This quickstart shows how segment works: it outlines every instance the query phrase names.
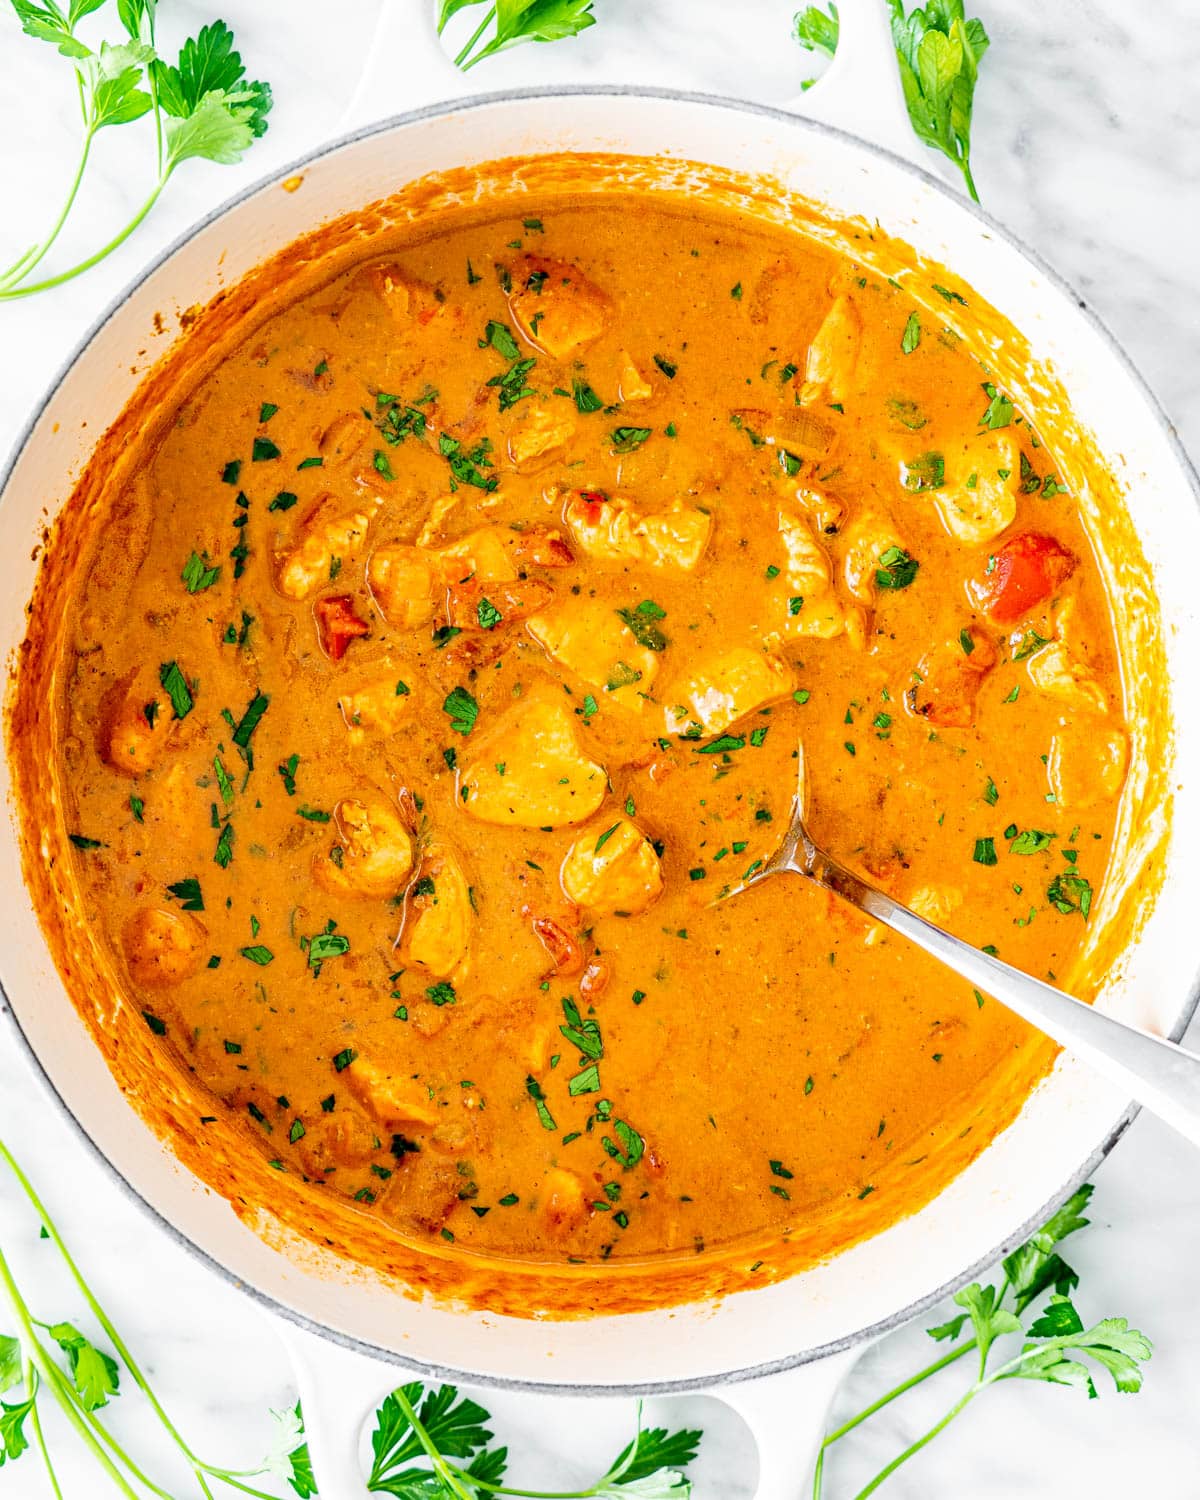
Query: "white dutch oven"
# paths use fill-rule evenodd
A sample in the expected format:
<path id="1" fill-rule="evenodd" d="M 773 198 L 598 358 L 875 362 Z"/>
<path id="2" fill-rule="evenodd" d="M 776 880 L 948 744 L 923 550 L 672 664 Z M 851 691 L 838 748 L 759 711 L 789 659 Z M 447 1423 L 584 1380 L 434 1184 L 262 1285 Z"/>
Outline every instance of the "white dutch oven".
<path id="1" fill-rule="evenodd" d="M 428 173 L 512 155 L 588 150 L 691 159 L 734 172 L 768 174 L 841 216 L 863 216 L 954 271 L 1018 327 L 1063 382 L 1081 426 L 1120 446 L 1104 449 L 1141 538 L 1162 609 L 1176 767 L 1200 764 L 1200 696 L 1187 689 L 1200 654 L 1195 561 L 1200 552 L 1197 482 L 1163 414 L 1125 357 L 1074 293 L 999 226 L 893 151 L 911 142 L 882 13 L 871 0 L 843 4 L 843 44 L 826 80 L 802 103 L 809 117 L 720 98 L 614 87 L 502 94 L 414 109 L 463 89 L 432 36 L 426 0 L 393 0 L 382 18 L 358 118 L 399 105 L 408 110 L 325 147 L 219 210 L 156 262 L 101 319 L 72 358 L 17 445 L 0 504 L 0 646 L 7 656 L 21 641 L 46 509 L 65 500 L 96 439 L 130 398 L 155 314 L 199 304 L 293 240 Z M 362 1419 L 403 1367 L 422 1376 L 583 1395 L 716 1389 L 758 1429 L 761 1500 L 798 1495 L 829 1396 L 853 1348 L 922 1311 L 1006 1251 L 1094 1168 L 1135 1113 L 1119 1093 L 1063 1056 L 1015 1120 L 936 1200 L 908 1219 L 805 1274 L 710 1305 L 562 1323 L 516 1320 L 413 1301 L 309 1257 L 303 1264 L 264 1244 L 156 1139 L 124 1100 L 61 984 L 23 886 L 14 821 L 0 828 L 0 908 L 7 914 L 0 965 L 10 1014 L 46 1081 L 105 1163 L 181 1243 L 280 1315 L 294 1349 L 323 1500 L 359 1500 L 358 1451 Z M 1099 1003 L 1162 1034 L 1178 1039 L 1196 1004 L 1196 898 L 1200 888 L 1200 780 L 1177 787 L 1166 877 L 1148 919 Z M 304 191 L 280 194 L 277 181 L 302 168 Z M 889 143 L 890 152 L 834 128 L 843 123 Z"/>

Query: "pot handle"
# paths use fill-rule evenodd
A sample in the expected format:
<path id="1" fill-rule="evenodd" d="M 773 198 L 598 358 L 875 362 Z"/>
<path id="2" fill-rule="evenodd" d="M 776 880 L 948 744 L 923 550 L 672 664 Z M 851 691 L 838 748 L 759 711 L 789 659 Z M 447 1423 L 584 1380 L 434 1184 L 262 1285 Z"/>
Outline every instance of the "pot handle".
<path id="1" fill-rule="evenodd" d="M 392 1363 L 357 1352 L 291 1322 L 270 1317 L 289 1354 L 297 1382 L 303 1412 L 309 1454 L 320 1500 L 364 1500 L 365 1486 L 362 1456 L 362 1428 L 387 1393 L 404 1380 L 406 1372 Z M 758 1379 L 721 1386 L 707 1392 L 737 1411 L 751 1432 L 758 1453 L 758 1480 L 753 1500 L 800 1500 L 820 1441 L 829 1407 L 839 1384 L 865 1346 L 857 1346 L 814 1362 Z"/>
<path id="2" fill-rule="evenodd" d="M 437 101 L 453 100 L 478 91 L 468 75 L 464 75 L 446 55 L 437 32 L 435 0 L 382 0 L 357 87 L 342 117 L 342 126 L 349 131 Z"/>
<path id="3" fill-rule="evenodd" d="M 814 86 L 784 102 L 782 108 L 857 135 L 927 170 L 936 169 L 937 161 L 916 139 L 907 113 L 884 0 L 840 0 L 840 41 L 830 66 Z M 446 55 L 437 33 L 434 0 L 382 0 L 361 77 L 341 123 L 352 130 L 399 112 L 415 109 L 434 102 L 457 99 L 477 91 L 474 78 L 461 72 Z M 798 73 L 804 57 L 797 47 Z"/>
<path id="4" fill-rule="evenodd" d="M 834 58 L 813 87 L 784 102 L 783 108 L 858 136 L 929 172 L 935 161 L 914 135 L 903 93 L 885 0 L 841 0 L 839 7 L 839 41 Z"/>
<path id="5" fill-rule="evenodd" d="M 847 1372 L 867 1347 L 858 1345 L 773 1375 L 721 1387 L 711 1393 L 734 1410 L 743 1418 L 753 1437 L 758 1453 L 758 1478 L 753 1500 L 800 1500 L 808 1491 L 808 1482 L 834 1396 Z"/>

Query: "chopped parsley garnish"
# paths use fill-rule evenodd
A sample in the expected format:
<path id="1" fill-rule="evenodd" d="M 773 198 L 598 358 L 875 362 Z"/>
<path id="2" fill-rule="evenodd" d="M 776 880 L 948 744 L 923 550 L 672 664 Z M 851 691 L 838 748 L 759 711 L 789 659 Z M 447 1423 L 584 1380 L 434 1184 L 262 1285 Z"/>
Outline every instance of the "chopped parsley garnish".
<path id="1" fill-rule="evenodd" d="M 526 1090 L 535 1105 L 539 1119 L 544 1129 L 552 1131 L 557 1129 L 556 1123 L 545 1102 L 545 1096 L 540 1084 L 532 1075 L 528 1075 L 525 1082 Z"/>
<path id="2" fill-rule="evenodd" d="M 1078 911 L 1086 920 L 1089 916 L 1093 897 L 1093 892 L 1089 880 L 1073 871 L 1054 876 L 1047 889 L 1047 898 L 1058 911 L 1065 915 Z"/>
<path id="3" fill-rule="evenodd" d="M 69 841 L 77 848 L 84 850 L 92 850 L 105 847 L 102 841 L 78 833 L 68 834 Z"/>
<path id="4" fill-rule="evenodd" d="M 902 337 L 901 344 L 902 351 L 906 356 L 912 353 L 919 347 L 921 336 L 921 328 L 919 314 L 914 311 L 908 317 Z"/>
<path id="5" fill-rule="evenodd" d="M 879 564 L 875 573 L 876 584 L 880 589 L 897 590 L 909 587 L 914 581 L 919 569 L 919 562 L 900 546 L 892 545 L 885 549 L 879 558 Z"/>
<path id="6" fill-rule="evenodd" d="M 186 717 L 193 707 L 193 700 L 191 692 L 182 672 L 175 661 L 160 665 L 160 683 L 170 699 L 176 720 Z"/>
<path id="7" fill-rule="evenodd" d="M 669 641 L 655 623 L 666 618 L 666 612 L 652 600 L 643 600 L 633 609 L 619 609 L 615 612 L 624 622 L 640 645 L 656 652 L 664 650 Z"/>
<path id="8" fill-rule="evenodd" d="M 443 432 L 438 439 L 439 452 L 446 459 L 451 471 L 451 489 L 455 490 L 460 483 L 491 492 L 499 486 L 499 478 L 495 475 L 484 475 L 480 470 L 492 467 L 490 439 L 482 438 L 473 450 L 463 453 L 461 441 Z"/>
<path id="9" fill-rule="evenodd" d="M 1010 852 L 1017 855 L 1032 855 L 1046 850 L 1057 835 L 1053 833 L 1028 828 L 1011 836 L 1006 829 L 1005 837 L 1011 837 Z"/>
<path id="10" fill-rule="evenodd" d="M 276 767 L 288 796 L 294 796 L 296 787 L 295 782 L 295 775 L 299 762 L 300 757 L 295 752 Z"/>
<path id="11" fill-rule="evenodd" d="M 503 616 L 500 610 L 484 596 L 479 602 L 477 608 L 477 617 L 480 628 L 484 630 L 490 630 L 502 622 Z"/>
<path id="12" fill-rule="evenodd" d="M 988 405 L 980 419 L 980 425 L 992 430 L 1003 428 L 1011 424 L 1014 414 L 1014 407 L 1011 400 L 998 391 L 992 383 L 984 382 L 982 387 L 989 400 Z"/>
<path id="13" fill-rule="evenodd" d="M 613 453 L 621 455 L 631 453 L 647 441 L 654 429 L 629 426 L 622 426 L 611 430 L 610 437 Z"/>
<path id="14" fill-rule="evenodd" d="M 258 462 L 274 460 L 281 456 L 281 451 L 275 443 L 266 437 L 256 437 L 253 442 L 252 449 L 252 462 Z"/>
<path id="15" fill-rule="evenodd" d="M 440 1007 L 449 1004 L 455 1004 L 458 999 L 453 985 L 443 981 L 427 987 L 425 991 L 426 997 L 436 1006 Z"/>
<path id="16" fill-rule="evenodd" d="M 573 398 L 578 411 L 582 414 L 588 414 L 602 409 L 604 403 L 587 382 L 579 377 L 574 377 L 572 383 Z"/>
<path id="17" fill-rule="evenodd" d="M 260 692 L 251 701 L 233 731 L 233 741 L 240 748 L 244 750 L 248 747 L 250 739 L 269 704 L 269 696 Z"/>
<path id="18" fill-rule="evenodd" d="M 239 951 L 242 956 L 258 966 L 267 966 L 273 961 L 274 955 L 272 951 L 263 945 L 257 944 L 241 948 Z"/>
<path id="19" fill-rule="evenodd" d="M 451 718 L 451 729 L 465 736 L 471 732 L 475 725 L 479 711 L 477 702 L 471 693 L 462 686 L 456 686 L 444 700 L 443 711 Z"/>
<path id="20" fill-rule="evenodd" d="M 492 347 L 506 359 L 510 361 L 518 360 L 520 353 L 519 345 L 509 328 L 504 324 L 494 320 L 489 320 L 485 329 L 485 336 L 479 347 Z"/>
<path id="21" fill-rule="evenodd" d="M 350 948 L 349 938 L 332 930 L 332 922 L 325 931 L 303 940 L 301 946 L 307 945 L 307 961 L 315 976 L 319 976 L 323 963 L 331 958 L 344 955 Z"/>
<path id="22" fill-rule="evenodd" d="M 696 747 L 696 754 L 713 754 L 730 752 L 744 748 L 746 742 L 744 737 L 724 734 L 704 746 Z"/>
<path id="23" fill-rule="evenodd" d="M 269 512 L 285 512 L 296 505 L 298 497 L 294 492 L 282 491 L 277 493 L 267 507 Z"/>
<path id="24" fill-rule="evenodd" d="M 653 356 L 655 364 L 667 378 L 673 380 L 677 373 L 677 365 L 661 355 L 656 354 Z"/>
<path id="25" fill-rule="evenodd" d="M 902 465 L 901 478 L 904 488 L 913 493 L 944 488 L 945 481 L 945 465 L 943 455 L 939 453 L 930 451 L 918 456 L 909 463 Z"/>
<path id="26" fill-rule="evenodd" d="M 188 877 L 165 887 L 170 896 L 180 901 L 183 911 L 201 911 L 205 909 L 200 883 L 196 877 Z"/>
<path id="27" fill-rule="evenodd" d="M 995 850 L 993 837 L 976 838 L 973 856 L 974 862 L 987 866 L 993 866 L 997 864 L 998 858 Z"/>
<path id="28" fill-rule="evenodd" d="M 358 1054 L 353 1048 L 347 1047 L 336 1055 L 333 1059 L 335 1070 L 340 1073 L 350 1066 L 355 1060 Z M 404 1154 L 396 1151 L 394 1136 L 392 1149 L 394 1154 Z"/>
<path id="29" fill-rule="evenodd" d="M 210 587 L 216 582 L 220 573 L 220 565 L 208 566 L 207 553 L 202 556 L 193 550 L 183 568 L 181 578 L 190 594 L 194 594 Z"/>

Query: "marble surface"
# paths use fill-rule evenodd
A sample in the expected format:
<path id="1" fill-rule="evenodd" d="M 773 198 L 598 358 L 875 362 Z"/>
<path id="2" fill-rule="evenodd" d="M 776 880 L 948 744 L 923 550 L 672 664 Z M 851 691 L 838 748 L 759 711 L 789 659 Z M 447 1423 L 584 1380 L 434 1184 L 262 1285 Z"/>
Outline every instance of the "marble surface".
<path id="1" fill-rule="evenodd" d="M 987 205 L 1071 279 L 1130 351 L 1193 450 L 1200 455 L 1200 282 L 1193 273 L 1200 232 L 1200 25 L 1190 0 L 1163 0 L 1150 17 L 1118 0 L 978 0 L 994 39 L 976 109 L 975 175 Z M 1200 1366 L 1200 1300 L 1191 1292 L 1200 1226 L 1200 1178 L 1193 1153 L 1161 1126 L 1143 1116 L 1097 1175 L 1094 1225 L 1072 1245 L 1085 1316 L 1124 1313 L 1158 1342 L 1143 1395 L 1089 1403 L 1073 1392 L 1014 1383 L 989 1395 L 883 1492 L 897 1500 L 1147 1494 L 1159 1500 L 1189 1500 L 1200 1493 L 1195 1389 Z M 20 1154 L 98 1291 L 199 1449 L 235 1467 L 252 1463 L 270 1442 L 269 1410 L 293 1399 L 288 1361 L 271 1324 L 238 1293 L 185 1255 L 122 1195 L 63 1120 L 0 1030 L 0 1133 Z M 371 0 L 330 7 L 315 0 L 231 0 L 225 9 L 255 73 L 270 76 L 278 99 L 269 134 L 239 169 L 188 164 L 140 233 L 93 273 L 49 295 L 0 309 L 0 451 L 15 439 L 30 405 L 92 319 L 149 257 L 224 196 L 340 128 L 377 10 Z M 520 48 L 471 75 L 478 88 L 547 81 L 623 80 L 694 87 L 778 102 L 792 95 L 811 64 L 788 40 L 790 0 L 596 0 L 601 22 L 580 41 L 548 49 Z M 19 39 L 6 7 L 0 18 L 0 261 L 7 262 L 54 209 L 78 127 L 69 69 L 48 49 Z M 618 1447 L 632 1403 L 602 1404 L 581 1412 L 526 1396 L 497 1403 L 523 1479 L 557 1487 Z M 144 192 L 147 140 L 123 129 L 102 140 L 65 254 L 90 246 L 125 220 Z M 844 1500 L 958 1395 L 955 1374 L 890 1409 L 834 1453 L 825 1495 Z M 727 1408 L 699 1399 L 654 1405 L 654 1414 L 708 1428 L 696 1495 L 735 1500 L 752 1492 L 756 1462 L 745 1430 Z M 7 1180 L 0 1180 L 0 1232 L 24 1286 L 46 1319 L 81 1317 L 79 1301 Z M 914 1327 L 869 1350 L 842 1385 L 835 1410 L 847 1415 L 930 1356 L 930 1340 Z M 52 1423 L 64 1495 L 99 1500 L 113 1493 Z M 146 1414 L 125 1398 L 113 1406 L 113 1429 L 147 1455 L 158 1452 Z M 40 1500 L 50 1494 L 33 1461 L 0 1470 L 0 1497 Z M 163 4 L 162 33 L 177 41 L 211 12 L 195 0 Z M 171 1496 L 193 1493 L 167 1466 Z"/>

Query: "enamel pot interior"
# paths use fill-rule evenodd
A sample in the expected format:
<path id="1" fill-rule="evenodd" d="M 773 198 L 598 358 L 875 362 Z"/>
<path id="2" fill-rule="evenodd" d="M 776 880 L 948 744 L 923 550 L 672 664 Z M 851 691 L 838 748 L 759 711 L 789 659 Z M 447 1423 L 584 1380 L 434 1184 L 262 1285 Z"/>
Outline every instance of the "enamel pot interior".
<path id="1" fill-rule="evenodd" d="M 1200 523 L 1192 475 L 1168 427 L 1130 365 L 1072 294 L 997 227 L 919 172 L 852 138 L 772 110 L 679 95 L 597 90 L 496 96 L 402 118 L 322 151 L 304 164 L 301 190 L 282 192 L 277 178 L 241 197 L 177 245 L 104 317 L 64 373 L 18 448 L 0 506 L 0 641 L 9 656 L 22 638 L 41 530 L 160 347 L 153 321 L 203 302 L 295 238 L 431 172 L 513 155 L 580 149 L 675 158 L 775 179 L 843 216 L 861 216 L 953 270 L 1017 326 L 1062 381 L 1081 426 L 1099 435 L 1144 547 L 1161 607 L 1166 658 L 1175 765 L 1200 764 L 1200 697 L 1186 692 L 1186 666 L 1200 659 L 1200 623 L 1192 561 L 1200 552 Z M 1017 1118 L 938 1198 L 912 1217 L 807 1273 L 709 1305 L 568 1323 L 521 1321 L 415 1302 L 306 1248 L 287 1255 L 268 1247 L 156 1140 L 123 1098 L 63 989 L 24 891 L 11 812 L 0 834 L 0 906 L 7 913 L 0 967 L 9 1004 L 45 1076 L 99 1152 L 172 1232 L 255 1294 L 320 1330 L 428 1368 L 495 1380 L 577 1388 L 693 1386 L 814 1357 L 909 1315 L 1017 1239 L 1047 1206 L 1088 1171 L 1130 1116 L 1125 1099 L 1070 1060 L 1060 1059 Z M 1195 895 L 1200 888 L 1200 782 L 1176 788 L 1165 880 L 1135 942 L 1106 984 L 1101 1004 L 1164 1033 L 1179 1036 L 1193 1006 Z"/>

